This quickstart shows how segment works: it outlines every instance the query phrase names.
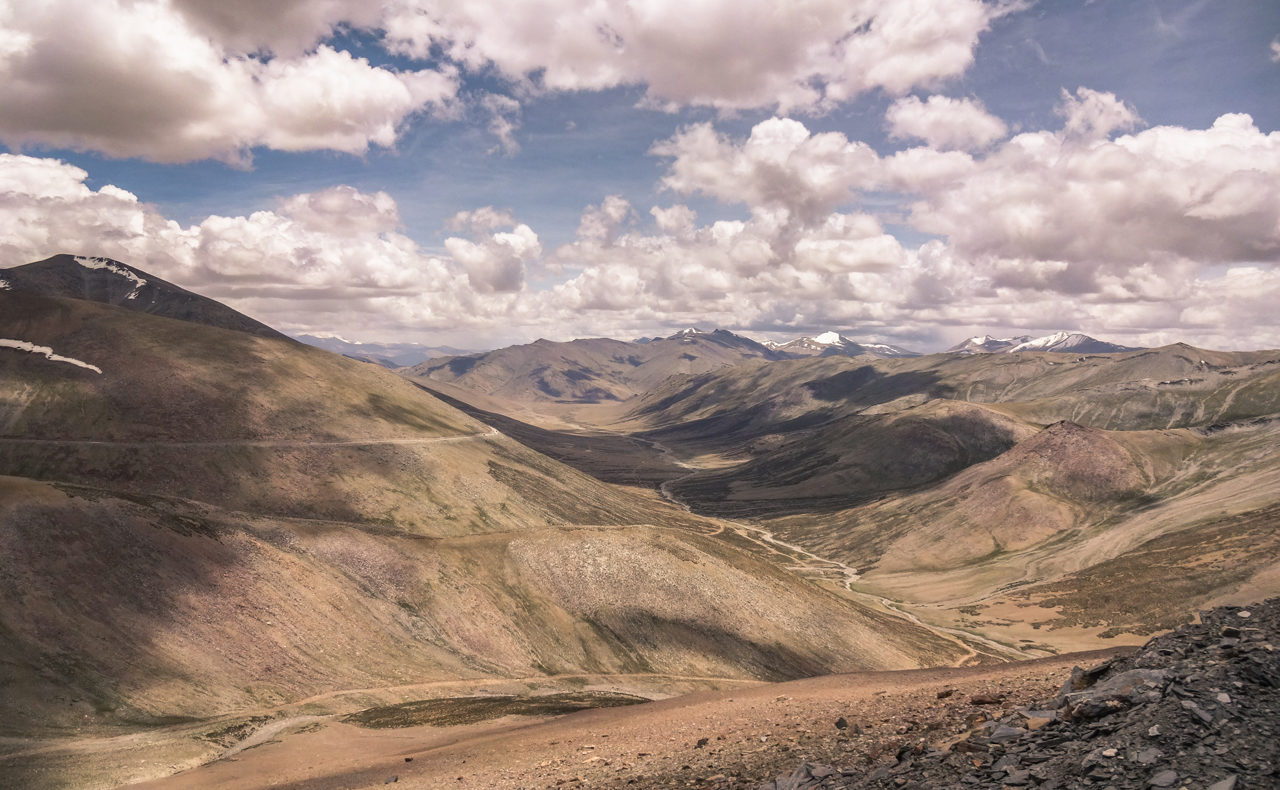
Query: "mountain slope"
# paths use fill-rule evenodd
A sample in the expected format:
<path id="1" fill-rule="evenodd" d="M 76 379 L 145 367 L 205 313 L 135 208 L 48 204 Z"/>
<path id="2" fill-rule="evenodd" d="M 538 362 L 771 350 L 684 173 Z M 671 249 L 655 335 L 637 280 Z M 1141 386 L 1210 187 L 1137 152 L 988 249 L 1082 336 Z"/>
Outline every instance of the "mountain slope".
<path id="1" fill-rule="evenodd" d="M 676 374 L 699 373 L 752 360 L 778 359 L 778 355 L 756 342 L 723 330 L 708 332 L 686 329 L 669 337 L 639 343 L 598 338 L 559 343 L 543 340 L 475 355 L 434 359 L 404 371 L 409 377 L 454 385 L 464 389 L 521 402 L 596 403 L 625 400 Z"/>
<path id="2" fill-rule="evenodd" d="M 391 372 L 289 341 L 159 317 L 93 302 L 0 290 L 0 334 L 93 364 L 101 373 L 18 348 L 0 348 L 0 664 L 11 682 L 0 706 L 2 733 L 12 736 L 129 732 L 184 717 L 248 716 L 286 702 L 340 690 L 453 680 L 640 673 L 713 678 L 782 678 L 840 670 L 951 663 L 965 655 L 957 645 L 907 621 L 855 604 L 742 547 L 719 527 L 651 497 L 599 482 L 496 433 Z"/>
<path id="3" fill-rule="evenodd" d="M 66 297 L 100 302 L 151 314 L 269 337 L 284 337 L 273 329 L 218 302 L 199 295 L 125 264 L 106 258 L 60 254 L 41 261 L 7 269 L 0 269 L 0 289 L 56 297 Z"/>

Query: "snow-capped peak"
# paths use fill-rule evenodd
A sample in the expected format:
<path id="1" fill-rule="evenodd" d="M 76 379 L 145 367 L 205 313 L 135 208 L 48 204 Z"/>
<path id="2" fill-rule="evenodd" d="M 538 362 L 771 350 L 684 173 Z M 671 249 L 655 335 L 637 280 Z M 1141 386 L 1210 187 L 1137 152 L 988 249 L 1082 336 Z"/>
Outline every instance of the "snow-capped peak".
<path id="1" fill-rule="evenodd" d="M 828 331 L 811 338 L 813 342 L 823 345 L 843 345 L 845 341 L 843 337 L 838 333 L 833 331 Z"/>
<path id="2" fill-rule="evenodd" d="M 133 290 L 125 297 L 129 299 L 136 299 L 140 287 L 146 285 L 147 281 L 122 265 L 106 258 L 96 257 L 74 256 L 75 262 L 88 269 L 104 269 L 134 282 Z"/>
<path id="3" fill-rule="evenodd" d="M 981 336 L 975 336 L 969 339 L 968 343 L 975 345 L 983 345 L 995 339 L 988 335 Z"/>
<path id="4" fill-rule="evenodd" d="M 1009 349 L 1009 352 L 1040 350 L 1052 347 L 1062 343 L 1072 337 L 1072 333 L 1064 331 L 1059 331 L 1052 334 L 1030 340 L 1022 343 Z"/>
<path id="5" fill-rule="evenodd" d="M 704 334 L 704 332 L 695 327 L 691 327 L 678 331 L 675 335 L 685 337 L 700 334 Z"/>
<path id="6" fill-rule="evenodd" d="M 0 290 L 11 290 L 11 284 L 6 280 L 0 278 Z"/>

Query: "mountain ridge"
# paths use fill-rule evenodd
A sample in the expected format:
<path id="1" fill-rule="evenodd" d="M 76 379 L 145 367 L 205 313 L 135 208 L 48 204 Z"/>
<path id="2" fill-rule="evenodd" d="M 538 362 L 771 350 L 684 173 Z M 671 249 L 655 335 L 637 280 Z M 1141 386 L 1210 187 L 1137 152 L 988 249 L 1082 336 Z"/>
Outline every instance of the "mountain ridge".
<path id="1" fill-rule="evenodd" d="M 0 290 L 89 300 L 163 317 L 245 332 L 264 337 L 285 338 L 282 333 L 221 303 L 188 290 L 131 266 L 109 258 L 64 254 L 8 269 L 0 269 Z"/>

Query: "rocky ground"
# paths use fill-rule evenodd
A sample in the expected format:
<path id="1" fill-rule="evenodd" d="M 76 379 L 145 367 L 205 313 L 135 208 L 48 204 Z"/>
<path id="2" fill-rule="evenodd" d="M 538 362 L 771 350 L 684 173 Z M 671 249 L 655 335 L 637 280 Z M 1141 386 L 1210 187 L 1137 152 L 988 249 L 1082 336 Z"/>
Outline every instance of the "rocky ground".
<path id="1" fill-rule="evenodd" d="M 1218 790 L 1280 788 L 1280 597 L 1249 607 L 1224 607 L 1201 613 L 1200 622 L 1153 639 L 1135 654 L 1113 658 L 1089 669 L 1075 669 L 1057 695 L 990 718 L 974 715 L 972 731 L 947 742 L 923 736 L 906 741 L 894 755 L 834 766 L 807 762 L 761 786 L 759 790 L 863 789 L 985 788 L 1174 788 Z"/>

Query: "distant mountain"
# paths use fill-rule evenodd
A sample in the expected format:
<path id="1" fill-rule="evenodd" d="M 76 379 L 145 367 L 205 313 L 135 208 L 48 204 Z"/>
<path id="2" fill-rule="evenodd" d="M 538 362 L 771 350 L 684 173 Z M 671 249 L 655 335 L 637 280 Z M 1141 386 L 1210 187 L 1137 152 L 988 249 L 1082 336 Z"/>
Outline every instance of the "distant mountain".
<path id="1" fill-rule="evenodd" d="M 282 334 L 266 325 L 213 300 L 184 289 L 141 270 L 108 258 L 59 254 L 44 260 L 8 269 L 0 269 L 0 290 L 38 294 L 42 296 L 80 299 L 108 304 L 150 314 L 268 337 L 283 338 Z"/>
<path id="2" fill-rule="evenodd" d="M 1009 353 L 1024 351 L 1046 351 L 1068 353 L 1106 353 L 1139 350 L 1134 347 L 1130 347 L 1102 341 L 1080 333 L 1071 333 L 1060 331 L 1050 335 L 1023 342 L 1009 349 Z"/>
<path id="3" fill-rule="evenodd" d="M 1139 350 L 1134 347 L 1130 347 L 1099 340 L 1084 334 L 1060 331 L 1043 337 L 1018 336 L 999 339 L 986 335 L 970 338 L 948 349 L 948 353 L 1010 353 L 1026 351 L 1059 352 L 1064 353 L 1108 353 Z"/>
<path id="4" fill-rule="evenodd" d="M 365 343 L 353 341 L 334 335 L 299 334 L 293 337 L 300 342 L 358 360 L 376 363 L 392 369 L 412 366 L 439 357 L 465 355 L 474 352 L 449 346 L 427 346 L 415 343 Z"/>
<path id="5" fill-rule="evenodd" d="M 771 349 L 795 357 L 828 356 L 852 356 L 867 355 L 884 358 L 891 358 L 920 356 L 919 353 L 888 344 L 868 343 L 858 343 L 834 331 L 829 331 L 812 337 L 806 336 L 781 344 L 769 341 L 764 344 Z"/>
<path id="6" fill-rule="evenodd" d="M 1004 338 L 995 338 L 988 335 L 982 335 L 969 338 L 962 342 L 948 349 L 946 353 L 997 353 L 1007 351 L 1015 346 L 1031 340 L 1031 335 Z"/>
<path id="7" fill-rule="evenodd" d="M 541 339 L 533 343 L 508 347 L 485 353 L 434 359 L 405 370 L 405 374 L 439 383 L 454 384 L 466 390 L 526 402 L 593 403 L 625 400 L 639 393 L 646 392 L 673 375 L 702 373 L 750 361 L 771 361 L 789 358 L 754 341 L 725 330 L 705 331 L 690 327 L 667 337 L 630 342 L 601 338 L 556 342 Z"/>

